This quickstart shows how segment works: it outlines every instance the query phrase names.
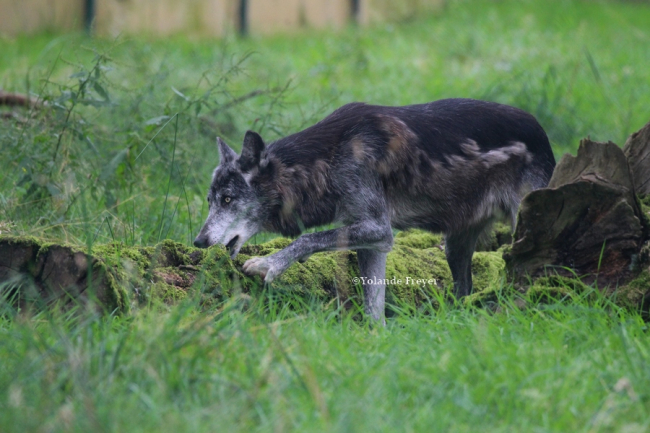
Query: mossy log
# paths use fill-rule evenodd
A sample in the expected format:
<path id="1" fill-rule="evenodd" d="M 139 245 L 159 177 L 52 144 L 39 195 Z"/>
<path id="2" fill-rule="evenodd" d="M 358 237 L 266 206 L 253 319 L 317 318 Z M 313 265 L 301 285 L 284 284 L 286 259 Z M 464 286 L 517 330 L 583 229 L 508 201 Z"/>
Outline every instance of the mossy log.
<path id="1" fill-rule="evenodd" d="M 169 304 L 192 295 L 199 295 L 203 302 L 208 304 L 221 301 L 236 292 L 251 293 L 264 287 L 259 277 L 250 278 L 241 273 L 241 266 L 251 256 L 271 254 L 288 245 L 290 239 L 278 238 L 262 245 L 246 245 L 235 260 L 231 260 L 223 247 L 216 246 L 204 251 L 167 240 L 154 247 L 130 247 L 117 243 L 95 246 L 89 253 L 76 246 L 41 243 L 35 238 L 0 237 L 0 288 L 5 294 L 4 298 L 13 300 L 22 307 L 40 303 L 46 305 L 56 302 L 67 306 L 94 300 L 107 311 L 126 311 L 140 303 L 156 299 Z M 436 302 L 436 295 L 452 285 L 452 280 L 441 243 L 442 237 L 423 232 L 411 231 L 398 233 L 394 247 L 387 260 L 387 297 L 389 305 L 406 305 L 417 307 L 425 302 Z M 336 298 L 342 305 L 352 298 L 359 296 L 358 271 L 355 252 L 350 251 L 315 254 L 303 263 L 295 263 L 266 290 L 291 291 L 307 298 L 318 298 L 326 302 Z M 479 252 L 474 255 L 473 265 L 475 289 L 480 291 L 498 283 L 504 264 L 500 252 Z"/>
<path id="2" fill-rule="evenodd" d="M 578 278 L 584 283 L 595 284 L 601 288 L 614 288 L 627 284 L 640 274 L 639 259 L 642 247 L 648 236 L 648 223 L 638 200 L 627 160 L 622 150 L 614 143 L 599 143 L 587 139 L 581 141 L 577 156 L 565 155 L 557 165 L 548 188 L 534 191 L 525 197 L 520 208 L 512 248 L 505 256 L 508 270 L 520 284 L 527 284 L 539 277 L 556 276 Z"/>
<path id="3" fill-rule="evenodd" d="M 116 282 L 111 272 L 107 272 L 106 264 L 102 260 L 88 255 L 80 248 L 69 246 L 52 244 L 29 237 L 20 238 L 2 237 L 0 241 L 0 289 L 5 300 L 13 300 L 20 304 L 48 304 L 56 300 L 64 299 L 68 302 L 79 302 L 84 303 L 91 299 L 110 309 L 123 309 L 126 304 L 126 293 Z M 92 292 L 87 288 L 92 287 Z"/>

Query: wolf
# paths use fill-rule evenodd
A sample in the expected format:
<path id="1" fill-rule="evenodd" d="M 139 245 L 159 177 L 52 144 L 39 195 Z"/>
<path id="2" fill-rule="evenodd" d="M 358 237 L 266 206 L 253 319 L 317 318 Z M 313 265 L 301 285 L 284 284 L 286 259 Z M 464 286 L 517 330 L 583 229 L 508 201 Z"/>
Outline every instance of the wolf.
<path id="1" fill-rule="evenodd" d="M 386 257 L 393 245 L 393 229 L 402 230 L 416 228 L 444 234 L 446 256 L 454 281 L 454 294 L 458 299 L 472 292 L 471 259 L 479 239 L 499 219 L 509 220 L 514 228 L 518 207 L 523 196 L 530 191 L 547 186 L 556 163 L 545 131 L 533 116 L 520 109 L 496 103 L 469 99 L 445 99 L 429 103 L 397 107 L 352 103 L 342 106 L 313 126 L 268 144 L 256 132 L 246 131 L 240 156 L 218 137 L 219 164 L 214 171 L 208 195 L 209 215 L 193 244 L 202 248 L 223 243 L 234 259 L 244 243 L 258 232 L 266 231 L 297 238 L 287 247 L 271 256 L 250 258 L 242 267 L 247 275 L 260 275 L 268 284 L 296 261 L 303 261 L 316 252 L 347 249 L 356 250 L 360 274 L 364 277 L 364 310 L 373 320 L 384 321 Z M 338 228 L 298 236 L 305 228 L 333 224 Z"/>

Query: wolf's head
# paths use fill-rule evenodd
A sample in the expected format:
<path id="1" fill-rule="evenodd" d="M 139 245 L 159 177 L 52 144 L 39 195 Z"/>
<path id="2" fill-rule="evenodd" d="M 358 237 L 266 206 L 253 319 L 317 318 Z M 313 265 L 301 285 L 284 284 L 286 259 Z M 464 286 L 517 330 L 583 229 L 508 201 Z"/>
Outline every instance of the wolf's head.
<path id="1" fill-rule="evenodd" d="M 260 158 L 265 146 L 261 137 L 256 132 L 248 131 L 245 136 L 240 157 L 220 138 L 217 139 L 220 158 L 220 163 L 215 170 L 207 198 L 209 205 L 209 214 L 199 234 L 194 241 L 194 245 L 201 248 L 206 248 L 215 244 L 222 244 L 226 246 L 232 258 L 236 256 L 244 243 L 262 229 L 264 218 L 263 202 L 254 188 L 251 184 L 251 180 L 259 169 Z"/>

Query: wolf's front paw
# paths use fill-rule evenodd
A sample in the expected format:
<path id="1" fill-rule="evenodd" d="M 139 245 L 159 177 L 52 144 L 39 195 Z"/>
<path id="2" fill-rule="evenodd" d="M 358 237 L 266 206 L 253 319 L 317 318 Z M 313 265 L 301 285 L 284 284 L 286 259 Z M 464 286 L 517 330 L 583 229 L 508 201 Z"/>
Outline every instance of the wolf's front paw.
<path id="1" fill-rule="evenodd" d="M 245 262 L 242 269 L 244 273 L 250 276 L 259 275 L 263 279 L 265 283 L 270 283 L 283 271 L 275 266 L 274 265 L 269 257 L 254 257 Z"/>

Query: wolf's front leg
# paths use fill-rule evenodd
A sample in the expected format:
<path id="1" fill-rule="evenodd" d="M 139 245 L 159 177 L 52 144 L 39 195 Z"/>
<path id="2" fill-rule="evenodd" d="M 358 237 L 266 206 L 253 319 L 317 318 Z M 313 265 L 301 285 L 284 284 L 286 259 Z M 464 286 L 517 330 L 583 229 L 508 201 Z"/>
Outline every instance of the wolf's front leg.
<path id="1" fill-rule="evenodd" d="M 259 275 L 268 283 L 283 272 L 292 264 L 302 258 L 317 252 L 350 249 L 354 250 L 359 249 L 379 251 L 386 253 L 392 248 L 392 233 L 389 222 L 385 221 L 366 221 L 335 229 L 321 232 L 306 234 L 297 239 L 284 249 L 274 254 L 264 257 L 256 257 L 246 261 L 243 267 L 244 272 L 249 275 Z"/>
<path id="2" fill-rule="evenodd" d="M 375 321 L 381 321 L 385 326 L 385 319 L 384 315 L 385 309 L 385 286 L 384 282 L 385 278 L 387 253 L 379 251 L 364 249 L 357 250 L 357 257 L 360 273 L 363 278 L 364 300 L 364 312 Z"/>

